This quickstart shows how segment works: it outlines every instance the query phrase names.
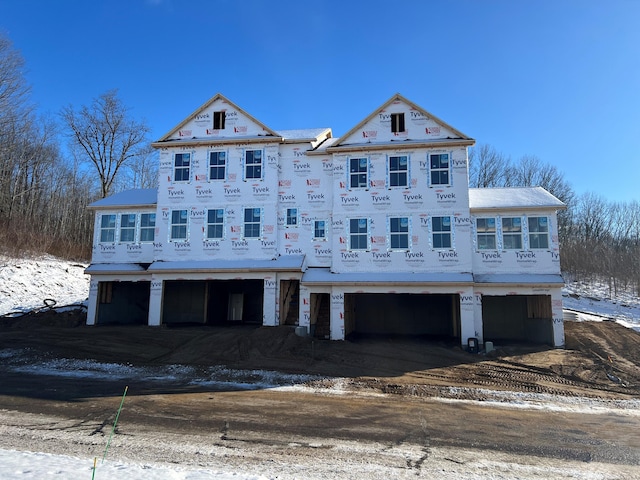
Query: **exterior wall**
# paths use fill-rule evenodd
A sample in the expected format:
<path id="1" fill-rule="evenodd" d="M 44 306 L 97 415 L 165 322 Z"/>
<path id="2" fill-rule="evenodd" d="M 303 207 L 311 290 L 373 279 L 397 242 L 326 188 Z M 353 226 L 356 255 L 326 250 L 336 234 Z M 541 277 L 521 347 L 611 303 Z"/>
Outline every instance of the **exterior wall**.
<path id="1" fill-rule="evenodd" d="M 334 202 L 332 230 L 333 234 L 331 267 L 333 272 L 366 271 L 408 271 L 471 272 L 470 223 L 466 148 L 459 147 L 452 149 L 428 149 L 402 150 L 392 149 L 384 153 L 362 151 L 347 155 L 335 154 L 333 160 L 333 192 Z M 390 248 L 388 221 L 389 217 L 409 217 L 410 247 L 405 251 L 394 251 Z M 447 153 L 450 157 L 450 185 L 430 185 L 429 154 Z M 349 220 L 353 218 L 365 218 L 369 220 L 369 244 L 367 250 L 353 250 L 349 248 Z M 444 249 L 435 248 L 432 241 L 432 219 L 435 215 L 451 217 L 452 247 Z M 390 187 L 388 177 L 388 156 L 408 156 L 408 187 Z M 349 188 L 349 162 L 350 158 L 368 158 L 368 186 L 361 188 Z"/>
<path id="2" fill-rule="evenodd" d="M 155 210 L 149 209 L 143 209 L 126 208 L 120 209 L 100 210 L 96 211 L 94 219 L 94 233 L 92 247 L 92 263 L 152 263 L 154 256 L 154 242 L 141 242 L 139 238 L 140 226 L 140 213 L 155 213 Z M 136 215 L 135 237 L 134 241 L 128 242 L 123 242 L 120 238 L 122 214 L 132 214 Z M 113 241 L 106 241 L 102 242 L 100 237 L 102 216 L 115 215 L 116 221 Z"/>
<path id="3" fill-rule="evenodd" d="M 557 225 L 557 215 L 553 212 L 540 210 L 536 211 L 502 211 L 487 213 L 472 213 L 473 273 L 525 273 L 548 274 L 560 274 L 559 243 Z M 534 248 L 529 241 L 528 218 L 539 217 L 548 218 L 548 248 Z M 522 248 L 510 249 L 504 247 L 502 222 L 502 218 L 520 218 L 522 227 Z M 477 219 L 494 218 L 496 223 L 496 249 L 478 249 Z"/>

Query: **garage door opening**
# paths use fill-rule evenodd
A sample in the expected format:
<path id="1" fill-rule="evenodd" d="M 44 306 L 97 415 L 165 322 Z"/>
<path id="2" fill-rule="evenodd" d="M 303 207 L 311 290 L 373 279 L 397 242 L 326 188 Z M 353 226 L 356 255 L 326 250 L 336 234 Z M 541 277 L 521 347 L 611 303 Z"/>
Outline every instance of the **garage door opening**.
<path id="1" fill-rule="evenodd" d="M 485 341 L 490 340 L 526 342 L 553 345 L 553 325 L 551 295 L 525 295 L 491 296 L 482 295 L 482 304 L 483 331 Z"/>
<path id="2" fill-rule="evenodd" d="M 356 294 L 345 294 L 345 334 L 358 335 L 428 336 L 451 339 L 460 338 L 460 321 L 459 294 L 376 294 L 358 293 Z"/>
<path id="3" fill-rule="evenodd" d="M 150 281 L 129 282 L 109 281 L 109 282 L 98 282 L 98 305 L 96 319 L 96 324 L 101 325 L 146 325 L 148 321 L 150 290 Z"/>
<path id="4" fill-rule="evenodd" d="M 164 282 L 163 309 L 163 324 L 172 325 L 186 325 L 190 324 L 203 325 L 263 324 L 263 280 L 257 279 L 249 280 L 177 280 Z"/>

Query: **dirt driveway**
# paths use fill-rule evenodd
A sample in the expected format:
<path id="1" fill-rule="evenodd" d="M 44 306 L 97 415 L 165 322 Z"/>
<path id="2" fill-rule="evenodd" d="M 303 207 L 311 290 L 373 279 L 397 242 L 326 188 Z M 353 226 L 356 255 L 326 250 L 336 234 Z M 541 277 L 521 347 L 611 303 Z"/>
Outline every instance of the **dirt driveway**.
<path id="1" fill-rule="evenodd" d="M 591 470 L 617 468 L 617 478 L 640 478 L 640 414 L 617 407 L 640 397 L 640 335 L 612 322 L 566 323 L 567 349 L 560 350 L 528 345 L 499 346 L 491 355 L 471 355 L 453 344 L 426 339 L 362 339 L 351 342 L 314 341 L 296 336 L 290 328 L 209 328 L 87 327 L 68 313 L 60 317 L 7 321 L 0 328 L 0 351 L 28 350 L 40 358 L 92 359 L 99 362 L 151 366 L 189 365 L 201 368 L 223 364 L 232 369 L 258 369 L 318 376 L 300 388 L 241 390 L 167 380 L 160 383 L 142 378 L 130 385 L 112 454 L 134 459 L 167 458 L 193 465 L 226 455 L 224 464 L 261 471 L 270 464 L 314 464 L 319 475 L 351 479 L 350 472 L 371 468 L 370 479 L 426 474 L 438 459 L 445 468 L 463 468 L 471 452 L 481 452 L 481 458 L 517 457 L 526 464 L 590 465 Z M 6 367 L 0 389 L 0 448 L 15 448 L 39 438 L 38 451 L 71 452 L 78 455 L 94 455 L 111 425 L 124 386 L 123 379 L 56 377 L 15 372 Z M 519 394 L 544 402 L 546 398 L 560 399 L 568 408 L 513 408 Z M 344 470 L 331 472 L 331 465 Z"/>

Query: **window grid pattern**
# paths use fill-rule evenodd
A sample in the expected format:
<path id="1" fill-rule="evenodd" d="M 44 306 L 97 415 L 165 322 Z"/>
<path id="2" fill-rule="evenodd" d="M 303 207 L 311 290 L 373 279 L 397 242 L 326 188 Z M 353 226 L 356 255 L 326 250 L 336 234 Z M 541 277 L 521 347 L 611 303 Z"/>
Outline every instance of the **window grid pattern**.
<path id="1" fill-rule="evenodd" d="M 349 246 L 350 250 L 368 250 L 368 220 L 365 218 L 356 218 L 354 219 L 350 219 L 349 224 Z"/>
<path id="2" fill-rule="evenodd" d="M 115 242 L 116 224 L 116 214 L 109 214 L 101 216 L 100 233 L 100 243 L 110 243 Z"/>
<path id="3" fill-rule="evenodd" d="M 153 242 L 155 238 L 155 231 L 156 213 L 142 213 L 140 219 L 140 242 Z"/>
<path id="4" fill-rule="evenodd" d="M 135 241 L 136 221 L 136 214 L 120 214 L 120 243 L 132 243 Z"/>
<path id="5" fill-rule="evenodd" d="M 532 249 L 549 249 L 548 232 L 548 221 L 547 217 L 528 217 L 529 239 L 529 247 Z"/>
<path id="6" fill-rule="evenodd" d="M 261 234 L 261 208 L 244 208 L 244 238 L 260 238 Z"/>
<path id="7" fill-rule="evenodd" d="M 390 248 L 393 250 L 409 250 L 409 221 L 408 217 L 398 217 L 396 218 L 390 218 L 389 221 L 390 243 Z"/>
<path id="8" fill-rule="evenodd" d="M 262 179 L 262 150 L 247 150 L 245 153 L 245 179 Z"/>
<path id="9" fill-rule="evenodd" d="M 502 230 L 503 248 L 506 250 L 518 250 L 522 249 L 522 221 L 521 217 L 504 217 L 501 219 L 502 225 Z"/>
<path id="10" fill-rule="evenodd" d="M 170 239 L 173 241 L 187 240 L 188 220 L 188 210 L 173 210 L 171 213 L 171 220 Z"/>
<path id="11" fill-rule="evenodd" d="M 314 221 L 314 239 L 326 239 L 326 222 L 323 220 L 318 220 Z"/>
<path id="12" fill-rule="evenodd" d="M 389 187 L 404 187 L 408 186 L 408 156 L 389 156 Z"/>
<path id="13" fill-rule="evenodd" d="M 368 185 L 368 158 L 350 158 L 349 161 L 349 184 L 350 188 L 366 188 Z"/>
<path id="14" fill-rule="evenodd" d="M 451 216 L 444 216 L 442 217 L 432 217 L 432 233 L 433 249 L 444 249 L 452 247 L 451 232 Z"/>
<path id="15" fill-rule="evenodd" d="M 286 213 L 286 225 L 289 226 L 297 226 L 298 224 L 298 209 L 296 208 L 287 208 Z"/>
<path id="16" fill-rule="evenodd" d="M 449 154 L 430 154 L 430 177 L 431 185 L 450 185 L 449 172 Z"/>
<path id="17" fill-rule="evenodd" d="M 190 177 L 190 173 L 191 153 L 176 153 L 174 160 L 174 181 L 179 182 L 184 182 L 189 181 Z"/>
<path id="18" fill-rule="evenodd" d="M 209 209 L 207 212 L 207 228 L 206 230 L 208 239 L 222 239 L 224 235 L 224 209 Z"/>
<path id="19" fill-rule="evenodd" d="M 480 250 L 496 250 L 496 221 L 494 217 L 488 218 L 476 218 L 476 228 L 477 248 Z"/>
<path id="20" fill-rule="evenodd" d="M 209 152 L 209 180 L 224 180 L 226 172 L 226 152 Z"/>

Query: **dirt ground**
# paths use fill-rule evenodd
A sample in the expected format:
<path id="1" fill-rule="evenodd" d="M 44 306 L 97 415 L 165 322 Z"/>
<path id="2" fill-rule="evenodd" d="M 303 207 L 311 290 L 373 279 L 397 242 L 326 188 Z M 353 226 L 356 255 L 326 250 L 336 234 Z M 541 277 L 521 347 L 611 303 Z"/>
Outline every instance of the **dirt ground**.
<path id="1" fill-rule="evenodd" d="M 505 454 L 590 464 L 616 465 L 634 472 L 614 478 L 638 478 L 640 461 L 640 416 L 605 412 L 586 415 L 580 412 L 498 408 L 491 401 L 488 391 L 523 392 L 572 399 L 591 399 L 609 404 L 640 398 L 640 334 L 612 322 L 565 322 L 566 349 L 557 349 L 536 345 L 498 345 L 490 354 L 469 354 L 453 342 L 422 338 L 362 338 L 340 343 L 297 337 L 291 327 L 210 327 L 152 328 L 145 326 L 85 326 L 82 312 L 48 313 L 0 321 L 0 349 L 29 349 L 49 358 L 91 359 L 100 362 L 148 366 L 177 365 L 206 366 L 223 365 L 235 369 L 256 369 L 342 378 L 343 395 L 313 395 L 307 392 L 271 390 L 222 391 L 194 385 L 145 383 L 131 385 L 114 450 L 125 457 L 133 455 L 122 444 L 162 433 L 164 440 L 187 433 L 197 438 L 196 444 L 226 449 L 227 463 L 260 468 L 275 458 L 287 463 L 333 461 L 340 455 L 332 442 L 354 442 L 381 462 L 379 478 L 401 477 L 393 467 L 403 461 L 402 474 L 420 475 L 428 458 L 435 458 L 437 448 L 481 451 L 483 456 Z M 55 439 L 37 448 L 54 452 L 64 446 L 78 454 L 93 455 L 95 435 L 105 436 L 123 386 L 119 380 L 60 378 L 4 372 L 0 393 L 0 422 L 7 425 L 9 435 L 1 435 L 0 448 L 18 448 L 24 438 L 33 438 L 33 433 L 9 412 L 65 419 L 87 435 L 74 439 L 72 447 Z M 175 455 L 177 450 L 157 441 L 156 455 Z M 196 462 L 193 451 L 182 460 Z M 347 465 L 359 456 L 351 451 Z M 47 425 L 48 436 L 59 427 Z M 230 453 L 241 451 L 243 459 L 237 458 Z M 394 448 L 403 453 L 388 457 Z M 348 478 L 347 469 L 336 477 Z M 71 428 L 59 419 L 62 430 Z M 147 458 L 140 450 L 137 459 Z M 295 444 L 295 461 L 290 449 Z M 479 402 L 460 403 L 461 399 Z"/>

